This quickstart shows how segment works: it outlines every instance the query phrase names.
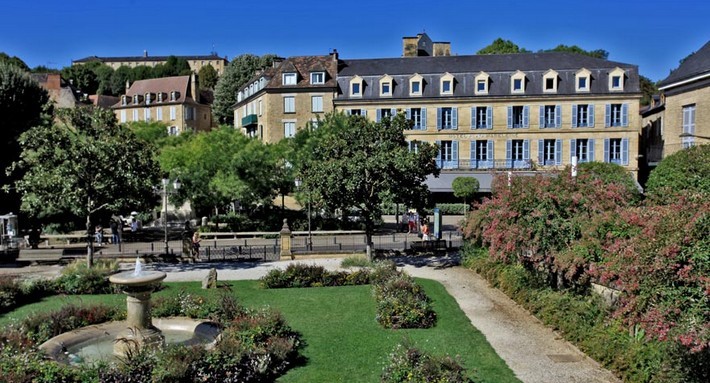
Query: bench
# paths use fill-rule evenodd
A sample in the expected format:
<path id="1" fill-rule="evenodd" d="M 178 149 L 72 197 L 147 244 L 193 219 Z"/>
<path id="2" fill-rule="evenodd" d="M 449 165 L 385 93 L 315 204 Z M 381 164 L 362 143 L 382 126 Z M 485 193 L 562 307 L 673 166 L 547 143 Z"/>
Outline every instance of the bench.
<path id="1" fill-rule="evenodd" d="M 15 260 L 18 262 L 29 262 L 35 264 L 42 262 L 55 263 L 59 263 L 65 255 L 65 249 L 21 249 L 18 258 Z"/>
<path id="2" fill-rule="evenodd" d="M 426 241 L 420 240 L 418 241 L 412 241 L 410 245 L 410 251 L 414 253 L 425 252 L 436 252 L 445 251 L 448 249 L 447 240 L 434 240 Z"/>

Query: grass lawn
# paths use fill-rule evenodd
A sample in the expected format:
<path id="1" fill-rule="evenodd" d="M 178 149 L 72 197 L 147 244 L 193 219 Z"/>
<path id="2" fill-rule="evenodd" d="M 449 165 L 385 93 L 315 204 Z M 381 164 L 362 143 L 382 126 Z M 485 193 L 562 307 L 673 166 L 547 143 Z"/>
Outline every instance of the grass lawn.
<path id="1" fill-rule="evenodd" d="M 299 289 L 261 289 L 256 281 L 233 281 L 229 282 L 234 293 L 244 305 L 250 307 L 271 306 L 281 311 L 290 326 L 301 333 L 307 345 L 303 351 L 307 364 L 292 369 L 278 380 L 282 383 L 293 382 L 333 382 L 377 383 L 389 353 L 404 338 L 408 338 L 421 349 L 440 355 L 460 355 L 461 363 L 470 371 L 476 371 L 477 381 L 490 382 L 518 382 L 513 373 L 497 355 L 481 333 L 471 325 L 468 319 L 442 285 L 432 280 L 416 279 L 432 299 L 438 316 L 437 325 L 432 329 L 402 330 L 385 330 L 375 322 L 375 303 L 369 286 L 328 287 Z M 49 297 L 40 302 L 29 304 L 0 317 L 0 326 L 4 326 L 14 318 L 23 318 L 36 311 L 53 310 L 69 302 L 100 303 L 111 305 L 125 305 L 125 296 L 121 295 Z M 155 295 L 172 294 L 182 290 L 192 294 L 203 295 L 210 292 L 201 289 L 199 282 L 183 283 L 165 283 L 166 287 Z"/>

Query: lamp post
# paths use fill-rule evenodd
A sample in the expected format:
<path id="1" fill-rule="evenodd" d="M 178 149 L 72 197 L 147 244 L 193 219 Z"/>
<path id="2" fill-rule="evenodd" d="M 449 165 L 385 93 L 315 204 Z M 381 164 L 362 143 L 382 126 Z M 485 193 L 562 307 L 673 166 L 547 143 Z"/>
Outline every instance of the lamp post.
<path id="1" fill-rule="evenodd" d="M 310 196 L 310 192 L 308 191 L 305 193 L 307 194 L 308 224 L 308 235 L 307 250 L 312 250 L 312 242 L 311 219 L 311 211 Z M 295 181 L 295 185 L 299 190 L 302 184 L 302 180 L 300 178 L 296 178 Z"/>
<path id="2" fill-rule="evenodd" d="M 162 191 L 164 207 L 163 219 L 164 227 L 164 236 L 165 254 L 168 255 L 169 253 L 168 230 L 168 194 L 176 192 L 181 186 L 180 181 L 176 179 L 173 183 L 173 190 L 168 190 L 168 187 L 171 181 L 167 178 L 163 178 L 162 181 L 163 188 Z"/>

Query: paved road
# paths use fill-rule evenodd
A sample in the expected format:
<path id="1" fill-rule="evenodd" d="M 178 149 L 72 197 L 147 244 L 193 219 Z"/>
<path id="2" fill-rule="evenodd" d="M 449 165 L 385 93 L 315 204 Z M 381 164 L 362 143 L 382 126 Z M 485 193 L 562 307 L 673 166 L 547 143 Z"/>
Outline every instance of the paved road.
<path id="1" fill-rule="evenodd" d="M 501 292 L 491 287 L 477 274 L 459 266 L 457 259 L 443 257 L 420 260 L 416 264 L 403 259 L 398 264 L 413 276 L 437 280 L 442 283 L 459 304 L 474 326 L 482 332 L 501 358 L 503 358 L 519 379 L 526 383 L 587 383 L 620 382 L 613 375 L 551 330 Z M 155 268 L 168 272 L 167 281 L 198 281 L 205 277 L 210 267 L 217 267 L 219 280 L 258 279 L 274 268 L 286 268 L 290 263 L 299 262 L 322 265 L 329 270 L 340 269 L 341 258 L 319 257 L 301 257 L 294 261 L 285 261 L 248 264 L 240 263 L 177 265 L 155 265 Z"/>

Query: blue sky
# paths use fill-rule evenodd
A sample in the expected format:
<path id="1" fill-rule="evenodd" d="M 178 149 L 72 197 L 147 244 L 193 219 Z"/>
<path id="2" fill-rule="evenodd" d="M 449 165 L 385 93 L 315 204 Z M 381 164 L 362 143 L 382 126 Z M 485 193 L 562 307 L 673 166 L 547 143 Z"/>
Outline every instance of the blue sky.
<path id="1" fill-rule="evenodd" d="M 366 58 L 399 57 L 402 52 L 401 38 L 425 31 L 435 41 L 451 41 L 453 54 L 472 54 L 500 36 L 532 51 L 551 48 L 559 44 L 576 45 L 588 50 L 604 49 L 610 52 L 610 60 L 638 65 L 640 73 L 655 81 L 665 78 L 681 59 L 710 41 L 710 2 L 703 0 L 594 0 L 581 2 L 566 0 L 535 1 L 501 0 L 488 2 L 474 1 L 365 0 L 351 1 L 330 0 L 294 1 L 273 0 L 167 1 L 141 0 L 0 0 L 0 51 L 22 58 L 30 67 L 41 65 L 59 68 L 70 65 L 71 61 L 89 56 L 137 56 L 147 50 L 150 55 L 180 55 L 209 54 L 212 50 L 230 58 L 243 53 L 273 53 L 283 56 L 326 54 L 335 47 L 343 58 Z"/>

